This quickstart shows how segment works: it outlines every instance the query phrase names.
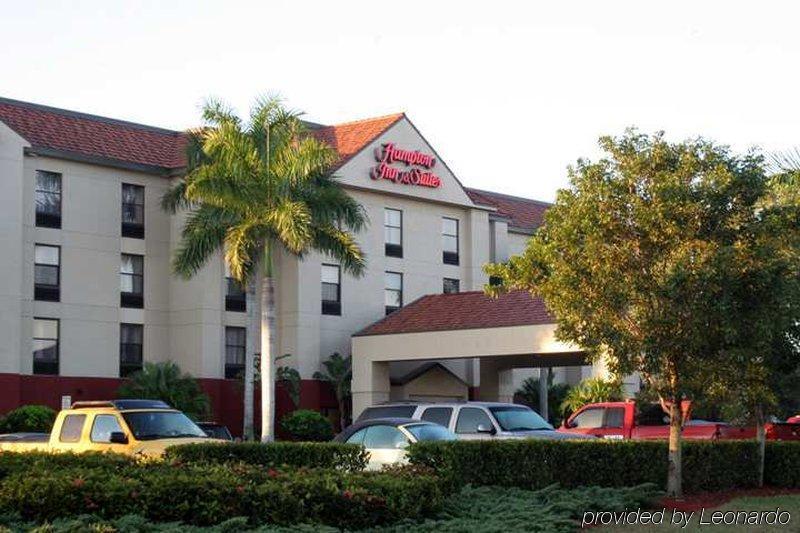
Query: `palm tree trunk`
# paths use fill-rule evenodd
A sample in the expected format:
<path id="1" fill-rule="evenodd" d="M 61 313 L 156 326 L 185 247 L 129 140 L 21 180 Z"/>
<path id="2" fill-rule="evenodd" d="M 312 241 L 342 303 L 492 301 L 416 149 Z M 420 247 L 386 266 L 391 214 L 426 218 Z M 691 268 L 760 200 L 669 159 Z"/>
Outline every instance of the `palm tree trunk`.
<path id="1" fill-rule="evenodd" d="M 274 374 L 273 370 L 274 352 L 274 347 L 276 336 L 275 301 L 271 254 L 268 243 L 265 247 L 264 270 L 261 280 L 261 403 L 261 442 L 270 442 L 274 440 Z"/>
<path id="2" fill-rule="evenodd" d="M 670 408 L 670 424 L 668 454 L 668 466 L 667 495 L 671 497 L 678 498 L 682 498 L 682 445 L 681 441 L 682 419 L 681 405 L 680 398 L 673 396 Z"/>
<path id="3" fill-rule="evenodd" d="M 244 439 L 250 441 L 254 439 L 254 373 L 255 351 L 258 326 L 256 307 L 256 281 L 251 277 L 247 284 L 246 291 L 246 304 L 248 320 L 245 359 L 244 389 L 243 410 L 243 433 Z"/>

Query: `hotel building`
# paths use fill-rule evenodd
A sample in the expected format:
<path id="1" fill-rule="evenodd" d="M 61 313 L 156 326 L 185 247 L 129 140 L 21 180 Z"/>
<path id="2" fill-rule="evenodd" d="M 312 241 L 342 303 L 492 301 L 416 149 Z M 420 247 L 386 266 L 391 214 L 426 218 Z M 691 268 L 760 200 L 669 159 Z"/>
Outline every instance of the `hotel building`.
<path id="1" fill-rule="evenodd" d="M 259 351 L 258 340 L 247 343 L 248 310 L 242 290 L 228 277 L 222 256 L 215 257 L 190 281 L 171 275 L 170 260 L 180 239 L 183 215 L 170 215 L 160 208 L 160 198 L 181 175 L 184 164 L 184 134 L 179 132 L 19 101 L 0 99 L 0 300 L 0 413 L 29 402 L 59 406 L 72 400 L 112 398 L 122 379 L 145 362 L 171 360 L 200 380 L 212 399 L 214 416 L 238 432 L 241 427 L 241 373 L 246 349 Z M 370 223 L 357 238 L 369 261 L 364 277 L 349 277 L 331 258 L 312 253 L 303 259 L 281 254 L 277 261 L 277 354 L 288 354 L 278 364 L 297 368 L 302 378 L 302 406 L 330 411 L 337 406 L 327 385 L 313 377 L 332 352 L 354 356 L 354 401 L 357 411 L 369 402 L 406 398 L 421 400 L 485 397 L 509 399 L 522 378 L 539 372 L 518 368 L 555 367 L 556 379 L 574 382 L 593 373 L 574 348 L 498 348 L 521 327 L 544 327 L 552 344 L 553 324 L 540 302 L 516 295 L 493 302 L 477 292 L 489 281 L 481 267 L 521 252 L 541 221 L 548 203 L 465 187 L 404 113 L 329 126 L 310 124 L 312 134 L 331 145 L 341 157 L 333 170 L 347 190 L 364 207 Z M 356 360 L 362 350 L 370 350 L 368 368 Z M 558 354 L 544 363 L 535 353 Z M 287 408 L 285 394 L 279 393 L 279 410 Z M 486 327 L 497 333 L 471 338 Z M 447 338 L 457 339 L 444 348 L 436 344 Z M 510 354 L 515 362 L 497 363 Z M 453 352 L 459 341 L 470 345 Z"/>

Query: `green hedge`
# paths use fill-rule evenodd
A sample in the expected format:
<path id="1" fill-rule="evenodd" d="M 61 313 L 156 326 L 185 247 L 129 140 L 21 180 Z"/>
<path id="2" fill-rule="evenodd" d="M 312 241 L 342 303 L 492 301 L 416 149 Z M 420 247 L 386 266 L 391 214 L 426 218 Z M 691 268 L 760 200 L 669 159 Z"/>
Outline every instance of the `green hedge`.
<path id="1" fill-rule="evenodd" d="M 275 442 L 270 444 L 252 443 L 206 443 L 181 445 L 168 448 L 166 452 L 166 459 L 186 463 L 243 463 L 275 468 L 282 466 L 316 468 L 331 468 L 353 472 L 363 470 L 366 466 L 369 457 L 360 445 L 328 442 L 324 443 L 313 443 Z"/>
<path id="2" fill-rule="evenodd" d="M 77 454 L 69 453 L 28 452 L 24 453 L 8 452 L 0 452 L 0 480 L 15 473 L 36 472 L 43 470 L 52 470 L 65 468 L 84 469 L 94 469 L 101 468 L 107 470 L 121 470 L 136 465 L 138 461 L 134 457 L 111 453 L 91 452 Z"/>
<path id="3" fill-rule="evenodd" d="M 409 453 L 411 463 L 432 468 L 456 486 L 468 484 L 510 486 L 531 489 L 538 489 L 557 483 L 565 487 L 593 486 L 620 487 L 651 483 L 665 488 L 667 469 L 667 443 L 663 441 L 563 441 L 522 439 L 515 440 L 424 442 L 410 446 Z M 691 441 L 683 444 L 683 481 L 685 491 L 690 492 L 752 487 L 757 484 L 757 449 L 754 441 L 705 442 Z"/>
<path id="4" fill-rule="evenodd" d="M 416 472 L 411 475 L 402 475 L 367 472 L 350 473 L 328 469 L 277 470 L 244 464 L 196 465 L 157 462 L 107 468 L 96 463 L 93 467 L 36 468 L 32 471 L 11 473 L 0 484 L 0 514 L 16 514 L 27 520 L 39 522 L 90 514 L 106 519 L 114 519 L 130 514 L 139 514 L 154 522 L 178 521 L 194 525 L 214 525 L 236 517 L 244 517 L 250 525 L 272 524 L 289 525 L 302 523 L 326 525 L 339 528 L 365 528 L 407 519 L 417 520 L 433 514 L 441 507 L 445 495 L 437 477 Z"/>
<path id="5" fill-rule="evenodd" d="M 800 442 L 768 442 L 766 451 L 765 462 L 765 483 L 772 486 L 787 488 L 800 488 Z"/>

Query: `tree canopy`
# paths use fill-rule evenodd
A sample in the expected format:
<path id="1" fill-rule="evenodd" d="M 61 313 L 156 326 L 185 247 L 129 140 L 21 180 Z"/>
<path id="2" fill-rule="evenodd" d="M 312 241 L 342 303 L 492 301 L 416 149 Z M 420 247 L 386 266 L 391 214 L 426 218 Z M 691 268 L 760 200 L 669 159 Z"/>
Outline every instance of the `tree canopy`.
<path id="1" fill-rule="evenodd" d="M 715 382 L 732 383 L 731 373 L 752 382 L 751 391 L 764 383 L 762 370 L 780 347 L 788 348 L 796 338 L 792 330 L 800 318 L 797 208 L 775 199 L 772 183 L 760 154 L 733 155 L 729 149 L 701 138 L 675 143 L 667 141 L 662 133 L 647 135 L 629 129 L 622 137 L 602 137 L 599 143 L 606 156 L 597 161 L 581 159 L 569 170 L 570 188 L 561 190 L 523 254 L 511 258 L 506 264 L 487 266 L 488 273 L 503 280 L 500 286 L 486 288 L 490 293 L 520 287 L 542 297 L 557 320 L 557 337 L 585 348 L 591 358 L 604 356 L 611 372 L 623 376 L 637 371 L 661 398 L 674 404 Z M 797 366 L 796 346 L 792 356 Z"/>

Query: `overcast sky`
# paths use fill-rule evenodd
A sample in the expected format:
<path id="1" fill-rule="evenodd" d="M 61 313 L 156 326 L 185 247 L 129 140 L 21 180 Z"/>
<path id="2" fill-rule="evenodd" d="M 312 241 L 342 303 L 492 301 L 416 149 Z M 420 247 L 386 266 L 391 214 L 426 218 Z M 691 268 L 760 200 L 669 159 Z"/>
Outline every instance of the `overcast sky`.
<path id="1" fill-rule="evenodd" d="M 798 64 L 800 53 L 799 10 L 790 2 L 651 2 L 571 1 L 567 2 L 443 1 L 193 2 L 185 1 L 9 2 L 0 7 L 0 95 L 181 130 L 198 123 L 198 107 L 206 96 L 218 96 L 245 113 L 258 93 L 278 92 L 315 122 L 332 123 L 404 111 L 466 185 L 551 201 L 566 181 L 566 166 L 580 156 L 597 156 L 596 141 L 601 134 L 618 134 L 633 124 L 646 131 L 663 130 L 673 139 L 703 135 L 742 150 L 756 145 L 769 152 L 799 145 Z"/>

